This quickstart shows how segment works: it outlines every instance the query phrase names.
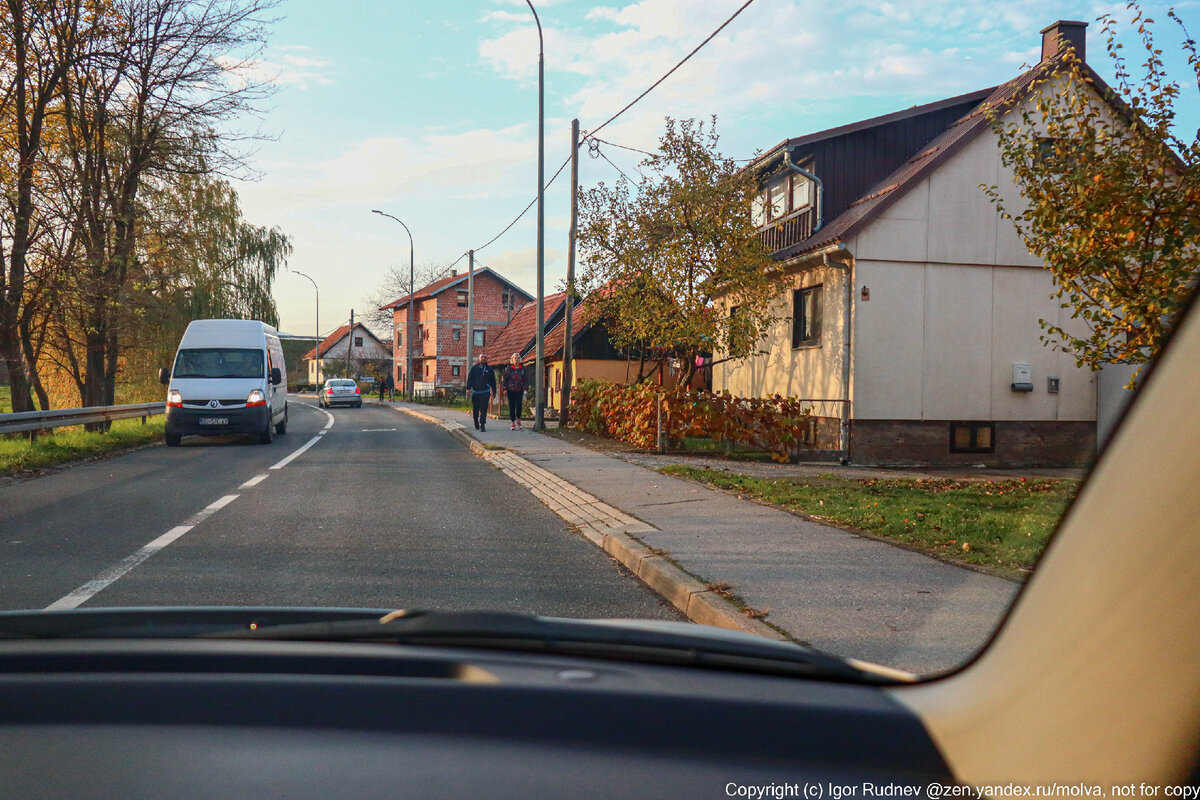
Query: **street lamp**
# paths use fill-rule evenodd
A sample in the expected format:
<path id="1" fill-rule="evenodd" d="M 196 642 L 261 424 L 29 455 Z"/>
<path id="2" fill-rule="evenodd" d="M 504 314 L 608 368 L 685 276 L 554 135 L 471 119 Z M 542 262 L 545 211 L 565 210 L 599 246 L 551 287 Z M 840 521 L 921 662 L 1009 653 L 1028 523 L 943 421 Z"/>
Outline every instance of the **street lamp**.
<path id="1" fill-rule="evenodd" d="M 409 286 L 410 290 L 408 306 L 407 328 L 405 340 L 406 358 L 406 380 L 408 397 L 411 401 L 413 394 L 413 369 L 412 348 L 413 320 L 415 297 L 415 283 L 413 255 L 414 251 L 413 239 L 410 231 L 405 223 L 393 215 L 377 210 L 372 210 L 372 212 L 389 218 L 401 224 L 404 228 L 410 240 L 410 281 Z"/>
<path id="2" fill-rule="evenodd" d="M 315 280 L 306 274 L 295 270 L 291 270 L 292 273 L 305 278 L 313 284 L 316 295 L 315 318 L 315 324 L 316 328 L 315 333 L 316 340 L 314 364 L 315 362 L 315 377 L 318 390 L 320 390 L 321 364 L 321 360 L 320 345 L 322 340 L 319 331 L 319 290 Z"/>
<path id="3" fill-rule="evenodd" d="M 538 87 L 539 95 L 538 128 L 537 262 L 537 298 L 535 368 L 535 416 L 534 429 L 540 431 L 545 429 L 544 416 L 545 382 L 544 351 L 544 51 L 542 30 L 536 10 L 530 0 L 526 0 L 537 25 L 539 37 Z"/>

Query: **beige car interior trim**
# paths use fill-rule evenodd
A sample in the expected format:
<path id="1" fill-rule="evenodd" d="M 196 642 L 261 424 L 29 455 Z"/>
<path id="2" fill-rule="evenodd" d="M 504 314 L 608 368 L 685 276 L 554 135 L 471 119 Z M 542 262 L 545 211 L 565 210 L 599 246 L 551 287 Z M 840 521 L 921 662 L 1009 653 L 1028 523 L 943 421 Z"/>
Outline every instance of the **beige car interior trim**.
<path id="1" fill-rule="evenodd" d="M 1200 308 L 1193 308 L 1147 382 L 1000 630 L 978 659 L 956 674 L 921 684 L 890 689 L 890 694 L 920 716 L 959 782 L 973 786 L 1079 784 L 1099 786 L 1112 798 L 1112 787 L 1146 783 L 1171 786 L 1185 781 L 1196 762 L 1200 737 Z M 1130 797 L 1146 797 L 1139 788 Z"/>

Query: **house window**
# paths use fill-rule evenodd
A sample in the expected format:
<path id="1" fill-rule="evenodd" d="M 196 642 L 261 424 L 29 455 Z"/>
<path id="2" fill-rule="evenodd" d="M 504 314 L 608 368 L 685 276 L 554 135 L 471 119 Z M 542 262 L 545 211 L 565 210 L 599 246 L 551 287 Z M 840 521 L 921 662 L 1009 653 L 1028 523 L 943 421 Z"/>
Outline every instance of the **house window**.
<path id="1" fill-rule="evenodd" d="M 767 187 L 767 208 L 770 219 L 777 219 L 788 214 L 788 175 L 781 175 L 771 180 Z"/>
<path id="2" fill-rule="evenodd" d="M 821 333 L 821 286 L 793 290 L 793 308 L 792 347 L 797 348 L 809 346 L 819 346 Z"/>
<path id="3" fill-rule="evenodd" d="M 363 337 L 355 337 L 354 342 L 354 346 L 359 348 L 363 347 Z"/>
<path id="4" fill-rule="evenodd" d="M 428 364 L 424 365 L 424 376 L 427 381 L 430 375 L 430 367 Z"/>
<path id="5" fill-rule="evenodd" d="M 811 182 L 803 176 L 798 174 L 791 175 L 791 202 L 790 211 L 796 211 L 805 208 L 811 205 L 812 201 L 812 195 Z"/>
<path id="6" fill-rule="evenodd" d="M 951 422 L 949 447 L 950 453 L 990 453 L 995 451 L 995 423 L 989 422 Z"/>
<path id="7" fill-rule="evenodd" d="M 457 293 L 457 305 L 460 307 L 467 307 L 469 302 L 468 292 L 465 290 L 459 290 Z"/>
<path id="8" fill-rule="evenodd" d="M 455 342 L 461 340 L 461 336 L 462 328 L 455 327 L 452 331 L 452 337 Z"/>
<path id="9" fill-rule="evenodd" d="M 504 291 L 502 294 L 502 308 L 509 310 L 514 308 L 513 302 L 514 300 L 514 295 L 508 291 Z"/>
<path id="10" fill-rule="evenodd" d="M 461 367 L 458 365 L 452 365 L 452 376 L 457 377 L 461 376 Z"/>
<path id="11" fill-rule="evenodd" d="M 753 197 L 751 204 L 751 216 L 752 224 L 757 227 L 764 225 L 766 221 L 765 210 L 765 196 L 760 192 Z"/>
<path id="12" fill-rule="evenodd" d="M 485 330 L 477 329 L 473 333 L 473 347 L 483 347 L 485 343 Z"/>

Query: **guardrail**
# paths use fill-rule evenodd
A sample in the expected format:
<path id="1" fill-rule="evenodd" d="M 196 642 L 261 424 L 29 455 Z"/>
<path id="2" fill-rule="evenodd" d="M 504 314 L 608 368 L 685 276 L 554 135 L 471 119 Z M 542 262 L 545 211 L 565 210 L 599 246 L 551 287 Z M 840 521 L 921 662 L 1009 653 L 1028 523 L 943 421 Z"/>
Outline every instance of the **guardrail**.
<path id="1" fill-rule="evenodd" d="M 149 403 L 24 412 L 0 414 L 0 434 L 29 432 L 30 442 L 35 441 L 38 431 L 64 426 L 88 424 L 130 418 L 141 417 L 144 425 L 148 416 L 155 416 L 165 413 L 165 402 Z"/>

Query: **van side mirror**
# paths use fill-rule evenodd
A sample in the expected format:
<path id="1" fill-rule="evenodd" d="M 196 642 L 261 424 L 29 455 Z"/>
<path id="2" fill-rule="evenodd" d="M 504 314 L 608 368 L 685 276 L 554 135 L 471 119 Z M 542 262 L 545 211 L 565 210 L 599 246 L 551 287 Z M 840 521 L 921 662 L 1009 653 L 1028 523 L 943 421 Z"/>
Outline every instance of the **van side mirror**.
<path id="1" fill-rule="evenodd" d="M 170 380 L 170 375 L 169 371 L 165 368 L 160 368 L 158 372 L 158 376 L 160 383 L 164 385 L 168 385 Z"/>
<path id="2" fill-rule="evenodd" d="M 280 368 L 274 366 L 271 370 L 271 383 L 274 385 L 279 385 L 282 381 L 282 376 Z"/>

